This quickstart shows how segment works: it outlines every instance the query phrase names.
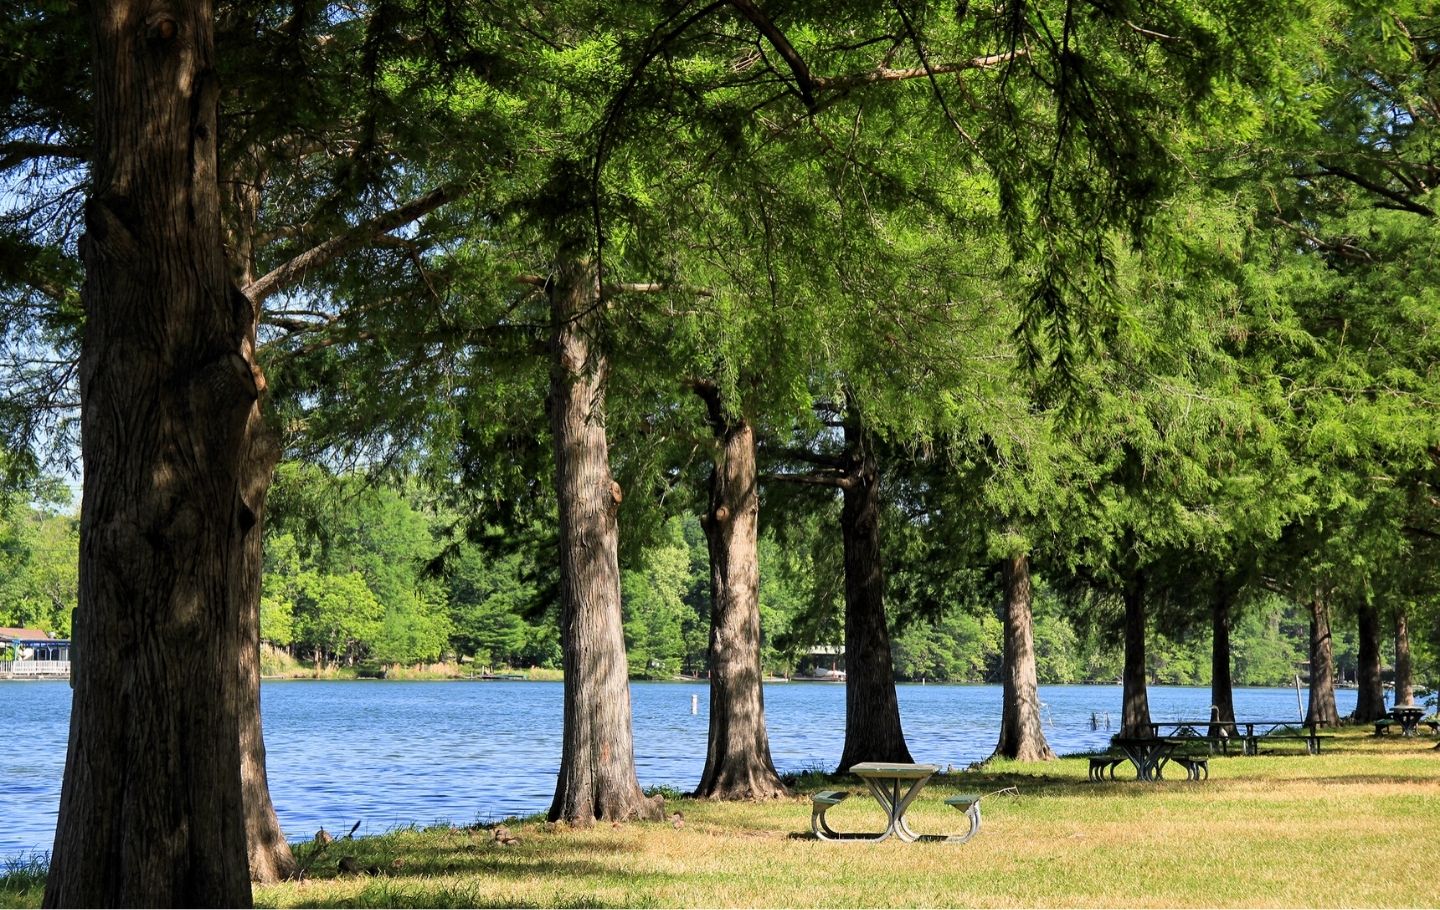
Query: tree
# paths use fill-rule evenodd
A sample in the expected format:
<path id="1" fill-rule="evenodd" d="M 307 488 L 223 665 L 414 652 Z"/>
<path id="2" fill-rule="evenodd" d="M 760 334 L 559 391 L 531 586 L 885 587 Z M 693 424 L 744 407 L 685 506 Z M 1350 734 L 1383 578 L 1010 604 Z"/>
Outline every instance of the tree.
<path id="1" fill-rule="evenodd" d="M 762 681 L 759 544 L 759 480 L 754 427 L 746 420 L 727 415 L 716 386 L 707 382 L 694 386 L 705 401 L 718 450 L 710 476 L 708 507 L 701 523 L 706 537 L 710 567 L 711 617 L 708 656 L 710 671 L 710 722 L 706 762 L 695 795 L 704 798 L 737 799 L 766 799 L 789 795 L 771 760 L 765 723 Z"/>
<path id="2" fill-rule="evenodd" d="M 95 113 L 95 146 L 83 249 L 85 326 L 80 365 L 85 476 L 70 745 L 45 900 L 47 906 L 127 905 L 250 906 L 240 763 L 240 596 L 246 548 L 259 533 L 244 461 L 259 417 L 252 309 L 230 279 L 223 244 L 216 150 L 218 87 L 214 78 L 213 11 L 208 2 L 179 3 L 158 14 L 129 0 L 107 0 L 91 8 Z"/>
<path id="3" fill-rule="evenodd" d="M 849 467 L 843 478 L 841 524 L 845 572 L 845 651 L 847 659 L 846 696 L 846 738 L 838 768 L 843 770 L 861 761 L 912 762 L 901 728 L 883 597 L 884 581 L 880 541 L 880 470 L 869 435 L 853 412 L 845 422 L 844 431 Z"/>
<path id="4" fill-rule="evenodd" d="M 1031 618 L 1031 588 L 1028 559 L 1021 555 L 1011 558 L 1003 567 L 1006 592 L 1004 696 L 1000 735 L 994 754 L 1021 761 L 1051 760 L 1055 757 L 1044 736 L 1035 688 L 1037 677 Z"/>
<path id="5" fill-rule="evenodd" d="M 1357 608 L 1359 644 L 1357 704 L 1352 719 L 1355 723 L 1369 723 L 1388 714 L 1384 702 L 1384 691 L 1381 676 L 1381 648 L 1379 619 L 1375 606 L 1363 604 Z"/>

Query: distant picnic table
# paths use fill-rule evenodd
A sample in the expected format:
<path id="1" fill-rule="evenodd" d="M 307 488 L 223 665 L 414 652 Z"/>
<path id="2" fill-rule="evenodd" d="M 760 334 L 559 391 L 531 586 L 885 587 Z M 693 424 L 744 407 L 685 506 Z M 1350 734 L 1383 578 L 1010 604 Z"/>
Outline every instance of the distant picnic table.
<path id="1" fill-rule="evenodd" d="M 1409 705 L 1396 706 L 1388 713 L 1375 721 L 1375 735 L 1385 735 L 1392 724 L 1400 723 L 1402 736 L 1414 736 L 1418 734 L 1418 728 L 1422 723 L 1430 727 L 1432 732 L 1440 732 L 1440 720 L 1424 720 L 1425 712 L 1424 707 Z"/>
<path id="2" fill-rule="evenodd" d="M 1230 739 L 1240 740 L 1244 755 L 1256 755 L 1262 742 L 1294 741 L 1303 742 L 1309 754 L 1319 754 L 1321 740 L 1328 737 L 1317 732 L 1319 726 L 1316 722 L 1289 720 L 1252 720 L 1218 721 L 1177 720 L 1152 722 L 1147 725 L 1149 734 L 1158 738 L 1164 729 L 1171 729 L 1171 738 L 1205 740 L 1213 749 L 1216 744 L 1228 755 Z M 1215 735 L 1210 734 L 1213 727 Z"/>
<path id="3" fill-rule="evenodd" d="M 1112 743 L 1120 749 L 1135 767 L 1137 772 L 1137 781 L 1156 781 L 1161 779 L 1161 769 L 1171 756 L 1177 746 L 1181 744 L 1179 740 L 1162 738 L 1156 736 L 1140 737 L 1115 737 Z"/>

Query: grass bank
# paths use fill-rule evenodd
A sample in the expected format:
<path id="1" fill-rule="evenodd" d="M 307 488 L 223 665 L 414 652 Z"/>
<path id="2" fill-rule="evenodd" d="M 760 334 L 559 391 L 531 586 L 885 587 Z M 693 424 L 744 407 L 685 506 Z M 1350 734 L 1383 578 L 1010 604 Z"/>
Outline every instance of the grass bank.
<path id="1" fill-rule="evenodd" d="M 893 907 L 948 906 L 1205 907 L 1216 906 L 1396 907 L 1434 904 L 1428 868 L 1440 826 L 1440 759 L 1433 738 L 1370 737 L 1356 728 L 1325 742 L 1325 753 L 1214 757 L 1209 781 L 1089 782 L 1083 757 L 1042 764 L 1001 763 L 979 770 L 940 775 L 923 793 L 908 817 L 919 832 L 963 831 L 963 818 L 940 802 L 947 795 L 1017 786 L 1021 795 L 987 798 L 982 832 L 967 844 L 821 843 L 810 837 L 807 796 L 760 805 L 668 800 L 667 811 L 684 814 L 680 828 L 669 822 L 571 829 L 530 820 L 505 825 L 516 842 L 503 844 L 489 828 L 430 828 L 298 849 L 308 868 L 305 880 L 255 889 L 257 905 L 273 907 L 385 906 L 570 907 Z M 876 830 L 880 810 L 861 793 L 831 811 L 829 819 L 840 830 Z M 6 895 L 11 903 L 38 905 L 38 892 Z M 810 793 L 828 782 L 809 774 L 801 784 Z M 854 791 L 855 780 L 832 781 Z"/>

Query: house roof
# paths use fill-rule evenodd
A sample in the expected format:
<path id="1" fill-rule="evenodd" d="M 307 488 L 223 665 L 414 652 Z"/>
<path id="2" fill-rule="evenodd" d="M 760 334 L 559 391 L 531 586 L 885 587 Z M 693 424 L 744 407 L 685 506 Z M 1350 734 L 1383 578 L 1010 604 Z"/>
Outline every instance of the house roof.
<path id="1" fill-rule="evenodd" d="M 52 637 L 45 631 L 38 629 L 7 627 L 0 627 L 0 639 L 19 640 L 48 640 Z"/>

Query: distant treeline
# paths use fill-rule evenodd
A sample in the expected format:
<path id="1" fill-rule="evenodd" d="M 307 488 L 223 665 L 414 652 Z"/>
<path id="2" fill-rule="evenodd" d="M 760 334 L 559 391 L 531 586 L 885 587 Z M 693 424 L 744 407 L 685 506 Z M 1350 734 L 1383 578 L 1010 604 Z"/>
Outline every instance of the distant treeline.
<path id="1" fill-rule="evenodd" d="M 541 531 L 476 542 L 448 536 L 456 523 L 432 497 L 289 464 L 281 469 L 268 535 L 261 626 L 263 640 L 317 664 L 404 666 L 465 658 L 484 668 L 561 666 L 554 593 L 553 540 Z M 646 678 L 705 674 L 709 613 L 709 567 L 704 536 L 696 517 L 670 517 L 644 546 L 630 549 L 622 571 L 625 635 L 631 675 Z M 0 521 L 0 625 L 42 628 L 57 636 L 68 636 L 76 595 L 77 518 L 52 503 L 12 508 Z M 783 545 L 772 530 L 761 539 L 761 600 L 765 673 L 785 676 L 832 663 L 809 655 L 812 648 L 843 641 L 838 588 L 817 575 L 812 541 L 790 533 Z M 893 599 L 895 673 L 902 680 L 997 682 L 1001 659 L 1000 591 L 981 574 L 945 610 L 913 610 L 899 597 Z M 1041 683 L 1113 682 L 1121 672 L 1118 614 L 1074 622 L 1075 611 L 1040 581 L 1035 602 L 1034 640 Z M 1307 612 L 1277 597 L 1267 597 L 1239 614 L 1232 635 L 1235 683 L 1242 685 L 1288 685 L 1306 657 Z M 1152 682 L 1187 685 L 1209 684 L 1210 630 L 1156 628 L 1148 653 Z M 1340 678 L 1353 676 L 1356 660 L 1355 634 L 1343 627 L 1334 633 Z M 904 588 L 906 568 L 891 581 Z"/>

